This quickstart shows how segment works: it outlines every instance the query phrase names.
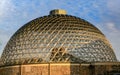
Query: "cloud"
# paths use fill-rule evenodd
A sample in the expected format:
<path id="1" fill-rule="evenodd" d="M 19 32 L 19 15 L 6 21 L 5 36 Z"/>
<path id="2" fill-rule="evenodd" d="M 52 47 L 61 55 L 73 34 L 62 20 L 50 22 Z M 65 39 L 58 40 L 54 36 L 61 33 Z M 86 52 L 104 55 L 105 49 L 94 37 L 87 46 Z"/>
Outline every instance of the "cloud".
<path id="1" fill-rule="evenodd" d="M 1 30 L 0 31 L 0 56 L 2 52 L 10 37 L 10 34 L 8 32 Z"/>
<path id="2" fill-rule="evenodd" d="M 108 0 L 107 3 L 108 8 L 112 13 L 116 13 L 113 15 L 118 14 L 120 13 L 120 12 L 119 8 L 120 9 L 119 5 L 120 1 L 120 0 Z"/>
<path id="3" fill-rule="evenodd" d="M 0 41 L 0 46 L 1 44 L 1 39 Z"/>
<path id="4" fill-rule="evenodd" d="M 112 32 L 119 32 L 118 29 L 117 29 L 115 24 L 111 22 L 109 23 L 106 24 L 106 25 L 108 29 Z"/>
<path id="5" fill-rule="evenodd" d="M 119 25 L 120 13 L 120 7 L 119 6 L 120 0 L 106 0 L 106 8 L 107 10 L 105 15 L 103 16 L 104 20 L 111 22 L 111 21 L 115 23 L 118 23 Z"/>
<path id="6" fill-rule="evenodd" d="M 9 17 L 11 13 L 9 13 L 14 11 L 14 7 L 11 1 L 12 0 L 1 0 L 0 3 L 0 21 L 4 18 L 8 17 L 8 15 Z"/>

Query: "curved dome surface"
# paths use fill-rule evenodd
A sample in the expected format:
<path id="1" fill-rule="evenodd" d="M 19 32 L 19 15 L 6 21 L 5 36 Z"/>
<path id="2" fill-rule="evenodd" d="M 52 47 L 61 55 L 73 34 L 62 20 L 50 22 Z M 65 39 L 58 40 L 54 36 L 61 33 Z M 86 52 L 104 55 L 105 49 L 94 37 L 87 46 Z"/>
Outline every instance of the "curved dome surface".
<path id="1" fill-rule="evenodd" d="M 16 64 L 35 63 L 41 63 L 60 62 L 94 62 L 92 61 L 98 62 L 117 61 L 116 57 L 113 50 L 111 46 L 105 37 L 101 32 L 100 30 L 99 30 L 94 26 L 88 22 L 80 18 L 74 16 L 58 14 L 54 14 L 52 15 L 44 16 L 31 21 L 19 29 L 11 38 L 5 48 L 2 54 L 2 56 L 1 58 L 4 64 Z"/>

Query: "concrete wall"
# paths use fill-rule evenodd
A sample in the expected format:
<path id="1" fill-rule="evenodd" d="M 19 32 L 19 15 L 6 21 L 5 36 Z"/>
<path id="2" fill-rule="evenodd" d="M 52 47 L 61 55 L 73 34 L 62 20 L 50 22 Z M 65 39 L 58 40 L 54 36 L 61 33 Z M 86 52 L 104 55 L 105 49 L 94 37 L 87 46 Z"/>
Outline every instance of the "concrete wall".
<path id="1" fill-rule="evenodd" d="M 50 64 L 34 64 L 22 65 L 12 66 L 0 67 L 0 75 L 114 75 L 116 73 L 120 73 L 120 63 L 116 64 L 110 63 L 100 63 L 89 65 L 91 64 L 78 64 L 62 63 L 52 63 Z"/>
<path id="2" fill-rule="evenodd" d="M 18 66 L 9 66 L 7 67 L 1 67 L 0 70 L 0 75 L 20 75 L 20 69 L 19 71 L 20 67 Z"/>

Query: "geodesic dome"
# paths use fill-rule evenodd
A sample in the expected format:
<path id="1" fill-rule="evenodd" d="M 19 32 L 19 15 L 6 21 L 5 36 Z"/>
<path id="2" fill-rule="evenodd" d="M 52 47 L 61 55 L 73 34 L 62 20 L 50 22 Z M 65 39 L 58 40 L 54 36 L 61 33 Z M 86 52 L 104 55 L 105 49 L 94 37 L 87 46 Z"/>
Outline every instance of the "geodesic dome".
<path id="1" fill-rule="evenodd" d="M 90 23 L 80 18 L 74 16 L 68 15 L 65 14 L 65 12 L 58 10 L 56 11 L 52 11 L 50 15 L 45 16 L 38 18 L 37 18 L 22 26 L 11 38 L 7 44 L 2 54 L 2 56 L 1 58 L 5 66 L 6 65 L 18 64 L 37 63 L 43 63 L 62 62 L 80 62 L 78 63 L 85 62 L 105 62 L 109 61 L 110 62 L 117 61 L 116 57 L 112 48 L 108 41 L 102 32 Z"/>

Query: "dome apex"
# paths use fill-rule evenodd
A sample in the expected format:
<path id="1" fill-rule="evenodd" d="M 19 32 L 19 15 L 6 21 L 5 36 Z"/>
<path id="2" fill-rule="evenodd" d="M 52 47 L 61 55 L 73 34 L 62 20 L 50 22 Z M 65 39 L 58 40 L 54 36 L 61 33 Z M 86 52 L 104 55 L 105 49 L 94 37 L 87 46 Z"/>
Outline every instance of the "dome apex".
<path id="1" fill-rule="evenodd" d="M 65 10 L 61 9 L 55 9 L 50 11 L 50 15 L 66 15 L 67 13 Z"/>

